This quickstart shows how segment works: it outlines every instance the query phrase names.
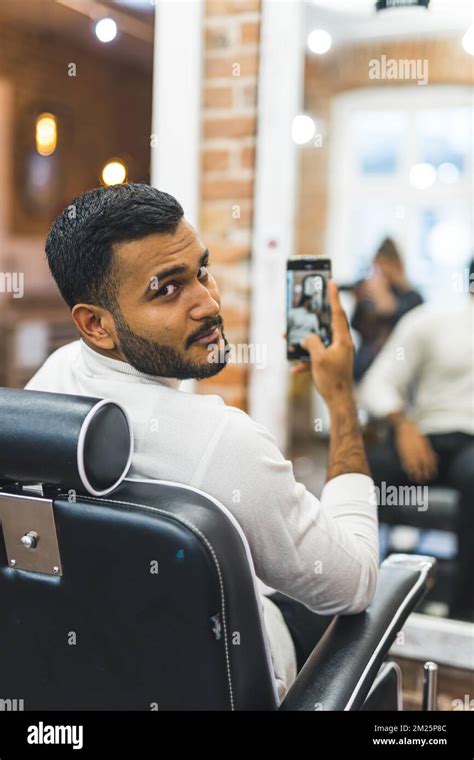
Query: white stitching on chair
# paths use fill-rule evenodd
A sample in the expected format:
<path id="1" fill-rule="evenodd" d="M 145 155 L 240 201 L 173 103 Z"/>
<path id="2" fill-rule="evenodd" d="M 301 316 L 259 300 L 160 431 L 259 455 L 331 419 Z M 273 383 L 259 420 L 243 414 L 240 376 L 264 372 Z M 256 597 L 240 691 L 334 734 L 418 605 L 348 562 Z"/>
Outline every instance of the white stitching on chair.
<path id="1" fill-rule="evenodd" d="M 227 518 L 236 530 L 242 542 L 248 562 L 252 578 L 252 581 L 257 602 L 257 609 L 262 631 L 264 645 L 265 655 L 269 671 L 272 675 L 271 683 L 276 706 L 281 702 L 277 685 L 277 679 L 275 674 L 268 633 L 265 626 L 263 607 L 262 593 L 258 587 L 258 583 L 262 583 L 257 577 L 255 571 L 254 563 L 248 541 L 239 523 L 236 519 L 232 512 L 213 496 L 192 485 L 166 480 L 142 478 L 125 478 L 124 483 L 148 483 L 156 485 L 175 486 L 180 488 L 202 496 L 213 503 Z"/>
<path id="2" fill-rule="evenodd" d="M 191 528 L 205 542 L 211 553 L 215 563 L 218 575 L 221 595 L 221 606 L 223 622 L 225 653 L 231 711 L 235 709 L 234 704 L 229 652 L 227 633 L 227 628 L 224 589 L 221 571 L 217 556 L 212 546 L 204 534 L 191 522 L 187 519 L 165 510 L 147 505 L 114 499 L 110 497 L 105 498 L 99 497 L 91 497 L 81 494 L 79 499 L 94 502 L 98 501 L 105 502 L 110 502 L 123 505 L 136 507 L 160 513 L 171 517 Z M 61 497 L 67 498 L 68 495 L 60 493 L 56 498 Z"/>

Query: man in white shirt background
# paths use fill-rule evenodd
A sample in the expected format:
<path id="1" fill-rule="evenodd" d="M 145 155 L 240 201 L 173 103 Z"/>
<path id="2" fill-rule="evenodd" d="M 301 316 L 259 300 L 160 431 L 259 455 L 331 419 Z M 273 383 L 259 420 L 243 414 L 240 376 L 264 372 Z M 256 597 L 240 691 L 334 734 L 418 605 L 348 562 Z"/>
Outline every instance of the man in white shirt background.
<path id="1" fill-rule="evenodd" d="M 174 198 L 147 185 L 129 184 L 93 189 L 73 201 L 54 222 L 45 245 L 49 266 L 81 337 L 53 353 L 27 385 L 29 389 L 114 399 L 127 409 L 133 426 L 135 449 L 129 477 L 170 480 L 194 486 L 216 498 L 234 514 L 247 538 L 258 578 L 269 587 L 322 615 L 362 612 L 371 601 L 376 587 L 378 564 L 377 511 L 352 393 L 352 341 L 334 282 L 330 287 L 334 340 L 327 350 L 314 333 L 304 341 L 312 361 L 294 366 L 296 371 L 311 371 L 316 386 L 328 405 L 331 421 L 331 435 L 327 481 L 320 500 L 294 479 L 292 463 L 281 454 L 272 435 L 243 411 L 226 405 L 219 396 L 181 392 L 180 380 L 206 378 L 226 369 L 227 354 L 219 290 L 209 268 L 209 253 Z M 279 607 L 267 597 L 261 597 L 279 693 L 285 694 L 307 654 L 290 634 Z M 322 626 L 315 624 L 315 637 Z"/>
<path id="2" fill-rule="evenodd" d="M 295 307 L 290 310 L 288 322 L 288 337 L 290 344 L 298 344 L 300 340 L 304 339 L 310 332 L 317 334 L 319 330 L 319 321 L 317 315 L 312 309 L 312 298 L 308 295 L 304 295 L 299 306 Z"/>
<path id="3" fill-rule="evenodd" d="M 453 594 L 450 605 L 450 616 L 472 620 L 474 605 L 474 325 L 474 259 L 469 268 L 469 297 L 454 308 L 437 309 L 429 305 L 418 306 L 400 321 L 359 387 L 359 401 L 373 417 L 386 419 L 391 427 L 389 442 L 375 446 L 368 451 L 370 467 L 376 484 L 380 487 L 382 483 L 395 486 L 416 485 L 444 485 L 454 487 L 459 493 L 459 506 L 457 574 L 453 584 Z"/>

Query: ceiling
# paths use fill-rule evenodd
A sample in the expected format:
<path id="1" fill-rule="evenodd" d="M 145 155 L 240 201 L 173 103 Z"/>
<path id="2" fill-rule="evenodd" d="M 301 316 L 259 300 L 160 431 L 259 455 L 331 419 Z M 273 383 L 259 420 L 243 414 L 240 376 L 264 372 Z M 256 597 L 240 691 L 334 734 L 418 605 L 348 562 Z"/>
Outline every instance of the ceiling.
<path id="1" fill-rule="evenodd" d="M 148 69 L 152 67 L 154 30 L 154 3 L 149 0 L 19 0 L 0 0 L 0 24 L 11 24 L 62 37 L 111 59 L 129 62 Z M 306 11 L 305 38 L 314 28 L 325 28 L 331 35 L 335 45 L 358 40 L 394 37 L 403 38 L 429 36 L 461 35 L 473 21 L 473 0 L 431 0 L 429 10 L 421 8 L 392 9 L 376 13 L 374 0 L 305 0 Z M 98 41 L 92 31 L 94 21 L 106 15 L 112 15 L 118 24 L 119 34 L 114 41 L 105 45 Z"/>
<path id="2" fill-rule="evenodd" d="M 462 35 L 473 22 L 473 0 L 431 0 L 428 10 L 420 7 L 408 8 L 396 8 L 375 12 L 375 0 L 306 0 L 306 21 L 305 36 L 315 28 L 323 28 L 330 33 L 335 44 L 366 39 L 394 37 L 404 38 L 430 36 Z"/>
<path id="3" fill-rule="evenodd" d="M 26 28 L 36 32 L 40 31 L 52 35 L 56 35 L 112 59 L 133 63 L 143 68 L 151 68 L 153 58 L 154 22 L 154 6 L 149 0 L 145 3 L 139 0 L 0 0 L 0 24 L 3 26 L 10 23 L 17 28 Z M 120 30 L 115 40 L 107 44 L 100 43 L 93 33 L 94 22 L 107 15 L 113 16 Z"/>

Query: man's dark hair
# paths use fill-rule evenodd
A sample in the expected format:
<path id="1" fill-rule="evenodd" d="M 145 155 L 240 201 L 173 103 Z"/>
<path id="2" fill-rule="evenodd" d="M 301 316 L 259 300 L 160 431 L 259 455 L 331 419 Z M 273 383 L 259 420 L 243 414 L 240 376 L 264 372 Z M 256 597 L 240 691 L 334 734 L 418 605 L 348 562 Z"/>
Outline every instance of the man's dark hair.
<path id="1" fill-rule="evenodd" d="M 117 244 L 134 241 L 154 233 L 174 233 L 184 214 L 182 207 L 174 197 L 145 184 L 131 183 L 93 189 L 76 198 L 54 221 L 46 241 L 46 251 L 49 267 L 62 296 L 70 308 L 81 302 L 94 304 L 112 311 L 116 305 L 120 274 L 113 248 Z"/>
<path id="2" fill-rule="evenodd" d="M 401 256 L 399 251 L 395 243 L 392 238 L 386 237 L 382 242 L 376 252 L 375 258 L 384 258 L 393 262 L 396 261 L 401 262 Z"/>
<path id="3" fill-rule="evenodd" d="M 474 257 L 470 260 L 469 267 L 469 281 L 471 282 L 474 278 Z"/>

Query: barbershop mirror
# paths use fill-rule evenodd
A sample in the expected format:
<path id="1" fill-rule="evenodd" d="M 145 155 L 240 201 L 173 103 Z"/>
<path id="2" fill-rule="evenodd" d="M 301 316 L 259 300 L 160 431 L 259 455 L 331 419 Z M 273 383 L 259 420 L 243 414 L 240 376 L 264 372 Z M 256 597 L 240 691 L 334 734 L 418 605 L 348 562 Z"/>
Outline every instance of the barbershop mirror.
<path id="1" fill-rule="evenodd" d="M 423 3 L 379 3 L 379 11 L 371 0 L 306 2 L 302 44 L 305 50 L 303 107 L 300 116 L 306 116 L 298 141 L 298 201 L 295 231 L 295 254 L 329 257 L 351 325 L 356 348 L 355 373 L 360 415 L 368 451 L 388 451 L 383 467 L 377 464 L 381 557 L 392 551 L 427 553 L 439 559 L 438 581 L 420 611 L 434 616 L 472 620 L 474 598 L 469 588 L 474 540 L 474 411 L 472 407 L 472 328 L 467 327 L 474 300 L 474 287 L 469 268 L 474 249 L 472 237 L 472 95 L 472 18 L 469 3 L 457 0 Z M 399 456 L 400 443 L 391 425 L 364 403 L 363 383 L 400 319 L 427 308 L 445 313 L 424 330 L 429 338 L 400 346 L 393 377 L 403 377 L 398 368 L 405 359 L 404 403 L 421 436 L 435 456 L 437 475 L 415 481 L 406 470 L 403 478 L 390 457 Z M 317 494 L 324 485 L 329 423 L 325 409 L 308 376 L 299 375 L 291 379 L 288 419 L 291 427 L 291 449 L 297 476 Z M 380 409 L 391 388 L 379 387 Z M 412 363 L 403 351 L 419 352 Z M 465 322 L 457 315 L 464 308 Z"/>
<path id="2" fill-rule="evenodd" d="M 53 219 L 71 200 L 91 188 L 124 180 L 149 182 L 155 4 L 145 0 L 103 0 L 99 3 L 68 3 L 55 0 L 24 0 L 0 2 L 0 23 L 3 33 L 0 55 L 0 161 L 2 168 L 0 195 L 0 386 L 22 387 L 53 350 L 77 337 L 77 333 L 48 269 L 44 253 L 44 240 Z M 117 20 L 116 28 L 106 23 L 99 27 L 91 18 L 100 19 L 107 11 Z"/>

